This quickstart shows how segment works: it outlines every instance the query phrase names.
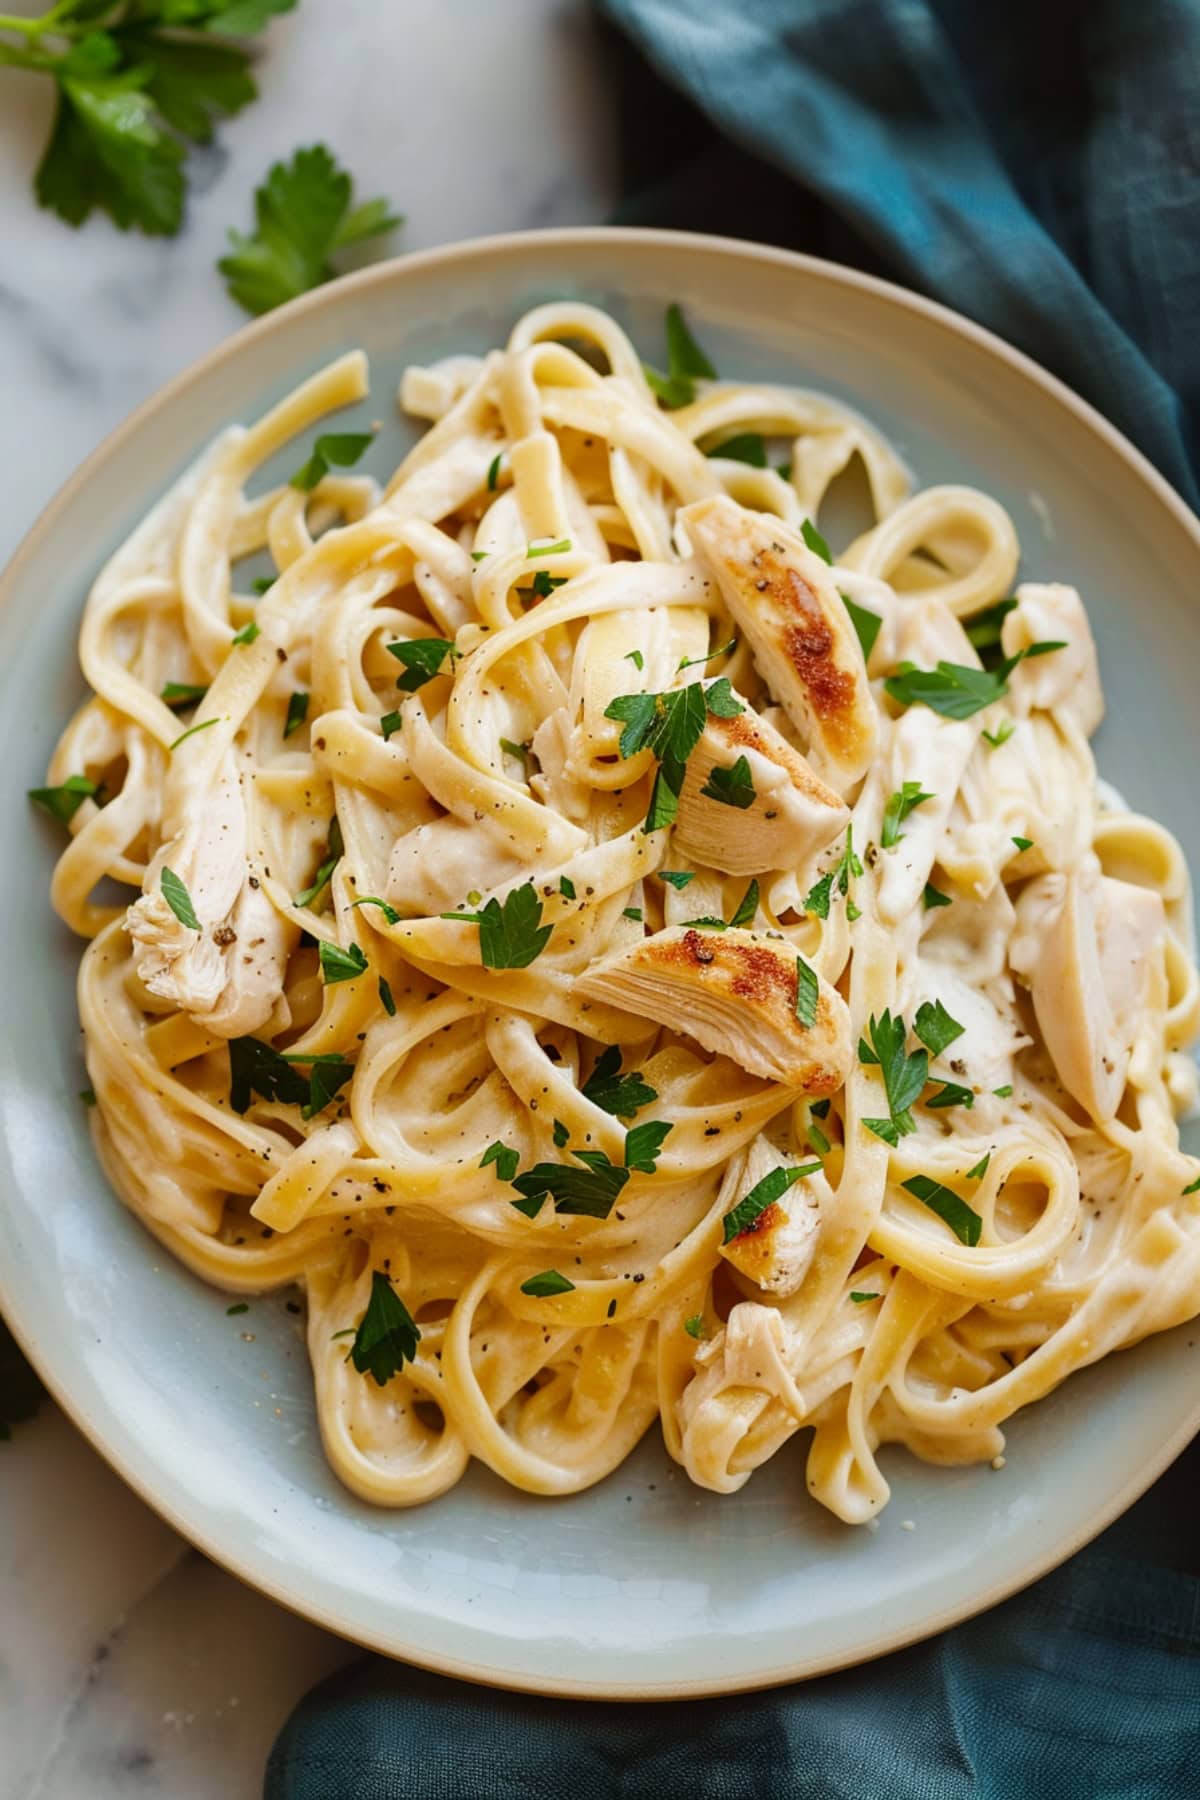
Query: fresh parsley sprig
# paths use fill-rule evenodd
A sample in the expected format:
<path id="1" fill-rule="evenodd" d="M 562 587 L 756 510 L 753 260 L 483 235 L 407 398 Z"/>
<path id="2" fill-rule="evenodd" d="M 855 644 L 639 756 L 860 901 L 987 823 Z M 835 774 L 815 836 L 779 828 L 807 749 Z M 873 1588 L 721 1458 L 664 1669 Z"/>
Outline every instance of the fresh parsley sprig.
<path id="1" fill-rule="evenodd" d="M 267 1101 L 298 1105 L 306 1121 L 322 1110 L 354 1074 L 354 1065 L 339 1053 L 322 1053 L 311 1055 L 280 1053 L 272 1046 L 251 1036 L 230 1039 L 229 1048 L 231 1082 L 230 1105 L 236 1113 L 245 1114 L 254 1092 Z M 306 1078 L 295 1064 L 308 1065 L 310 1072 Z"/>
<path id="2" fill-rule="evenodd" d="M 531 1276 L 520 1284 L 520 1292 L 528 1296 L 537 1298 L 554 1297 L 575 1291 L 575 1284 L 556 1270 L 550 1269 Z"/>
<path id="3" fill-rule="evenodd" d="M 374 441 L 374 433 L 321 433 L 315 439 L 312 452 L 306 461 L 290 478 L 289 485 L 302 492 L 310 493 L 330 471 L 331 467 L 350 467 L 356 464 Z"/>
<path id="4" fill-rule="evenodd" d="M 333 259 L 343 250 L 393 230 L 403 222 L 382 198 L 353 206 L 353 182 L 326 147 L 320 144 L 297 150 L 290 163 L 276 162 L 255 193 L 255 230 L 249 235 L 229 230 L 230 250 L 217 264 L 233 299 L 251 314 L 262 314 L 333 278 L 339 272 Z"/>
<path id="5" fill-rule="evenodd" d="M 888 1118 L 863 1118 L 863 1125 L 895 1148 L 901 1136 L 916 1131 L 911 1109 L 920 1097 L 928 1078 L 928 1053 L 924 1049 L 911 1053 L 906 1050 L 907 1031 L 903 1018 L 885 1009 L 877 1020 L 873 1014 L 868 1025 L 869 1046 L 865 1039 L 859 1042 L 859 1061 L 865 1065 L 878 1066 L 883 1077 L 889 1112 Z"/>
<path id="6" fill-rule="evenodd" d="M 964 1245 L 974 1247 L 979 1243 L 982 1227 L 982 1218 L 951 1189 L 927 1176 L 918 1174 L 902 1182 L 902 1187 L 944 1220 Z"/>
<path id="7" fill-rule="evenodd" d="M 614 1164 L 605 1152 L 580 1149 L 569 1152 L 582 1167 L 571 1164 L 542 1162 L 513 1178 L 511 1183 L 523 1197 L 512 1205 L 528 1217 L 537 1217 L 547 1197 L 552 1198 L 555 1209 L 560 1214 L 607 1218 L 632 1172 L 655 1173 L 662 1146 L 674 1126 L 666 1121 L 645 1121 L 626 1132 L 624 1165 Z"/>
<path id="8" fill-rule="evenodd" d="M 726 1245 L 753 1228 L 767 1208 L 774 1204 L 796 1181 L 821 1169 L 821 1162 L 816 1161 L 797 1166 L 776 1168 L 763 1177 L 723 1218 L 723 1241 Z"/>
<path id="9" fill-rule="evenodd" d="M 477 924 L 479 928 L 481 961 L 485 967 L 496 969 L 527 967 L 543 952 L 554 927 L 541 924 L 543 906 L 533 882 L 528 882 L 510 891 L 502 902 L 496 897 L 490 898 L 480 911 L 441 913 L 440 918 Z"/>
<path id="10" fill-rule="evenodd" d="M 28 798 L 40 808 L 61 824 L 69 825 L 82 804 L 88 798 L 97 798 L 101 792 L 101 786 L 82 774 L 70 775 L 63 783 L 56 786 L 28 790 Z"/>
<path id="11" fill-rule="evenodd" d="M 61 0 L 37 18 L 0 17 L 0 64 L 49 76 L 57 86 L 54 123 L 34 180 L 38 202 L 75 227 L 97 208 L 106 211 L 121 230 L 134 227 L 149 235 L 174 235 L 182 225 L 186 196 L 184 165 L 188 143 L 209 144 L 218 118 L 233 116 L 258 95 L 247 50 L 227 40 L 259 34 L 273 16 L 293 9 L 297 0 Z"/>
<path id="12" fill-rule="evenodd" d="M 584 1097 L 607 1113 L 620 1118 L 629 1118 L 658 1097 L 657 1091 L 646 1082 L 640 1070 L 621 1072 L 622 1054 L 618 1046 L 608 1046 L 601 1054 L 580 1091 Z"/>
<path id="13" fill-rule="evenodd" d="M 852 922 L 860 916 L 860 911 L 853 901 L 850 890 L 851 880 L 863 875 L 863 864 L 853 848 L 853 824 L 847 826 L 846 838 L 838 862 L 815 883 L 803 901 L 805 911 L 823 919 L 829 918 L 833 894 L 835 890 L 847 901 L 847 918 Z"/>
<path id="14" fill-rule="evenodd" d="M 405 673 L 397 678 L 397 687 L 406 692 L 416 692 L 441 672 L 445 662 L 449 659 L 452 673 L 455 654 L 454 641 L 433 637 L 388 644 L 386 648 L 404 667 Z"/>
<path id="15" fill-rule="evenodd" d="M 667 309 L 665 326 L 668 357 L 668 369 L 665 375 L 647 363 L 643 365 L 644 373 L 653 393 L 664 408 L 675 409 L 691 404 L 696 397 L 695 382 L 697 378 L 717 379 L 716 370 L 687 327 L 681 308 L 673 302 Z"/>
<path id="16" fill-rule="evenodd" d="M 934 670 L 923 670 L 910 662 L 902 662 L 884 682 L 885 692 L 903 708 L 920 702 L 941 716 L 963 721 L 989 706 L 1008 693 L 1008 677 L 1022 661 L 1067 647 L 1065 641 L 1047 641 L 1033 644 L 1002 660 L 990 670 L 940 660 Z"/>
<path id="17" fill-rule="evenodd" d="M 672 824 L 676 818 L 688 760 L 704 730 L 707 717 L 732 718 L 746 710 L 733 693 L 728 677 L 720 677 L 706 688 L 700 680 L 666 692 L 628 694 L 615 697 L 606 708 L 605 716 L 623 724 L 619 742 L 620 755 L 627 759 L 647 748 L 659 762 L 644 828 L 649 833 Z"/>
<path id="18" fill-rule="evenodd" d="M 743 754 L 738 756 L 733 765 L 729 767 L 714 765 L 700 791 L 702 795 L 720 803 L 744 810 L 749 808 L 757 797 L 747 757 Z"/>
<path id="19" fill-rule="evenodd" d="M 883 849 L 893 848 L 903 837 L 900 827 L 912 812 L 929 800 L 935 798 L 934 794 L 922 791 L 920 781 L 905 781 L 900 789 L 892 793 L 887 802 L 882 823 L 880 842 Z"/>

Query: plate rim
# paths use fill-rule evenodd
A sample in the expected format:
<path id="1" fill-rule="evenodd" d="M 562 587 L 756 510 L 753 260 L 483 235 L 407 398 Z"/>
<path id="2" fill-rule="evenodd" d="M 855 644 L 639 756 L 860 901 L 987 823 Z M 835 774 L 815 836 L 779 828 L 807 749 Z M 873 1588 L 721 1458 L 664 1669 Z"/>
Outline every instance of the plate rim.
<path id="1" fill-rule="evenodd" d="M 920 1622 L 885 1631 L 867 1648 L 836 1655 L 809 1654 L 750 1674 L 713 1674 L 650 1686 L 604 1679 L 540 1676 L 428 1651 L 414 1637 L 388 1630 L 389 1614 L 374 1631 L 341 1615 L 321 1598 L 302 1599 L 255 1566 L 252 1552 L 221 1542 L 219 1530 L 189 1516 L 153 1489 L 153 1476 L 134 1468 L 125 1445 L 93 1423 L 71 1393 L 68 1357 L 58 1358 L 40 1342 L 36 1323 L 23 1312 L 15 1283 L 0 1264 L 0 1313 L 53 1399 L 100 1456 L 153 1511 L 213 1562 L 288 1611 L 364 1649 L 460 1680 L 510 1691 L 597 1701 L 654 1702 L 760 1691 L 867 1663 L 978 1615 L 1028 1587 L 1076 1554 L 1148 1490 L 1200 1430 L 1200 1389 L 1193 1407 L 1151 1457 L 1137 1467 L 1104 1506 L 1014 1575 L 1006 1575 L 965 1600 L 952 1601 Z M 591 248 L 601 245 L 690 250 L 796 271 L 820 282 L 866 293 L 953 333 L 1043 389 L 1113 451 L 1172 515 L 1200 556 L 1200 519 L 1141 451 L 1096 408 L 1027 354 L 956 310 L 895 283 L 826 259 L 728 236 L 642 227 L 593 225 L 494 233 L 396 256 L 339 278 L 237 329 L 156 389 L 106 435 L 38 513 L 0 574 L 0 607 L 11 604 L 28 560 L 32 560 L 106 461 L 137 436 L 149 422 L 201 384 L 213 371 L 289 321 L 336 307 L 350 291 L 360 295 L 404 279 L 404 272 L 479 261 L 516 250 Z"/>

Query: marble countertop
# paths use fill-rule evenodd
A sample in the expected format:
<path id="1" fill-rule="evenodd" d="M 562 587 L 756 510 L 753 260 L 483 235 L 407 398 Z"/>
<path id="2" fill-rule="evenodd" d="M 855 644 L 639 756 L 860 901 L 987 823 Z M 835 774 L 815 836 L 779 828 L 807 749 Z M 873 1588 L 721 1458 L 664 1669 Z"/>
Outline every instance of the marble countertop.
<path id="1" fill-rule="evenodd" d="M 119 233 L 99 215 L 77 233 L 35 205 L 30 182 L 50 118 L 49 82 L 0 68 L 0 387 L 5 403 L 4 511 L 0 517 L 0 562 L 81 459 L 141 400 L 244 321 L 214 270 L 228 226 L 249 228 L 253 190 L 271 162 L 303 143 L 326 142 L 355 176 L 358 198 L 386 195 L 408 220 L 393 242 L 398 252 L 496 231 L 603 220 L 613 204 L 612 120 L 586 0 L 300 0 L 298 11 L 272 25 L 257 73 L 262 97 L 190 158 L 191 200 L 185 232 L 172 241 Z M 174 1800 L 249 1800 L 260 1793 L 264 1759 L 280 1723 L 310 1684 L 358 1654 L 351 1646 L 297 1619 L 210 1564 L 140 1503 L 49 1402 L 0 1453 L 0 1800 L 95 1800 L 156 1794 Z"/>

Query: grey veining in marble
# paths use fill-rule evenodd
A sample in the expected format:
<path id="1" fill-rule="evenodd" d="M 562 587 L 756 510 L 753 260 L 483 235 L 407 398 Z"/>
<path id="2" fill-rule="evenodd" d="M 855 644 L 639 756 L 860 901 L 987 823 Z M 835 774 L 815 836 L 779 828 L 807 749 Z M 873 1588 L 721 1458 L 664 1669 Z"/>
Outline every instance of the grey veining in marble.
<path id="1" fill-rule="evenodd" d="M 228 226 L 249 227 L 253 189 L 271 162 L 301 144 L 324 140 L 353 172 L 360 199 L 384 193 L 407 217 L 398 252 L 494 231 L 602 220 L 612 205 L 612 148 L 602 72 L 584 0 L 300 0 L 298 11 L 273 25 L 258 70 L 261 100 L 221 129 L 217 145 L 190 158 L 191 200 L 185 233 L 174 241 L 119 233 L 99 217 L 77 234 L 35 206 L 30 182 L 50 116 L 49 82 L 0 68 L 0 393 L 3 397 L 1 560 L 80 460 L 143 398 L 244 321 L 213 268 Z M 357 1652 L 295 1618 L 204 1561 L 126 1489 L 51 1405 L 0 1448 L 0 1800 L 105 1800 L 150 1794 L 176 1800 L 253 1800 L 273 1733 L 306 1687 Z"/>

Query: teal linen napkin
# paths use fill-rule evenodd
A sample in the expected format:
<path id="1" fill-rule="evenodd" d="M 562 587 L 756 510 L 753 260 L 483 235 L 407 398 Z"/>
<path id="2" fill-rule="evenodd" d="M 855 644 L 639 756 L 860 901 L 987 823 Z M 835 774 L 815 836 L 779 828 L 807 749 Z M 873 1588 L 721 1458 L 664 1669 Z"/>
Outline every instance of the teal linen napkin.
<path id="1" fill-rule="evenodd" d="M 836 1675 L 763 1694 L 639 1707 L 543 1700 L 474 1687 L 370 1657 L 317 1688 L 289 1719 L 269 1761 L 263 1800 L 853 1800 L 1194 1800 L 1200 1790 L 1200 1538 L 1194 1522 L 1200 1448 L 1197 1442 L 1138 1505 L 1088 1549 L 1015 1599 L 920 1646 Z"/>
<path id="2" fill-rule="evenodd" d="M 601 10 L 622 28 L 614 70 L 625 174 L 621 219 L 756 237 L 856 264 L 921 289 L 985 323 L 1056 371 L 1123 428 L 1193 504 L 1197 496 L 1200 273 L 1200 5 L 1183 0 L 769 0 L 601 0 Z M 268 1763 L 265 1800 L 843 1800 L 1189 1800 L 1200 1795 L 1200 1536 L 1195 1525 L 1199 1443 L 1122 1520 L 1060 1570 L 986 1615 L 874 1664 L 767 1694 L 641 1708 L 544 1701 L 470 1687 L 369 1658 L 310 1694 L 287 1724 Z"/>

